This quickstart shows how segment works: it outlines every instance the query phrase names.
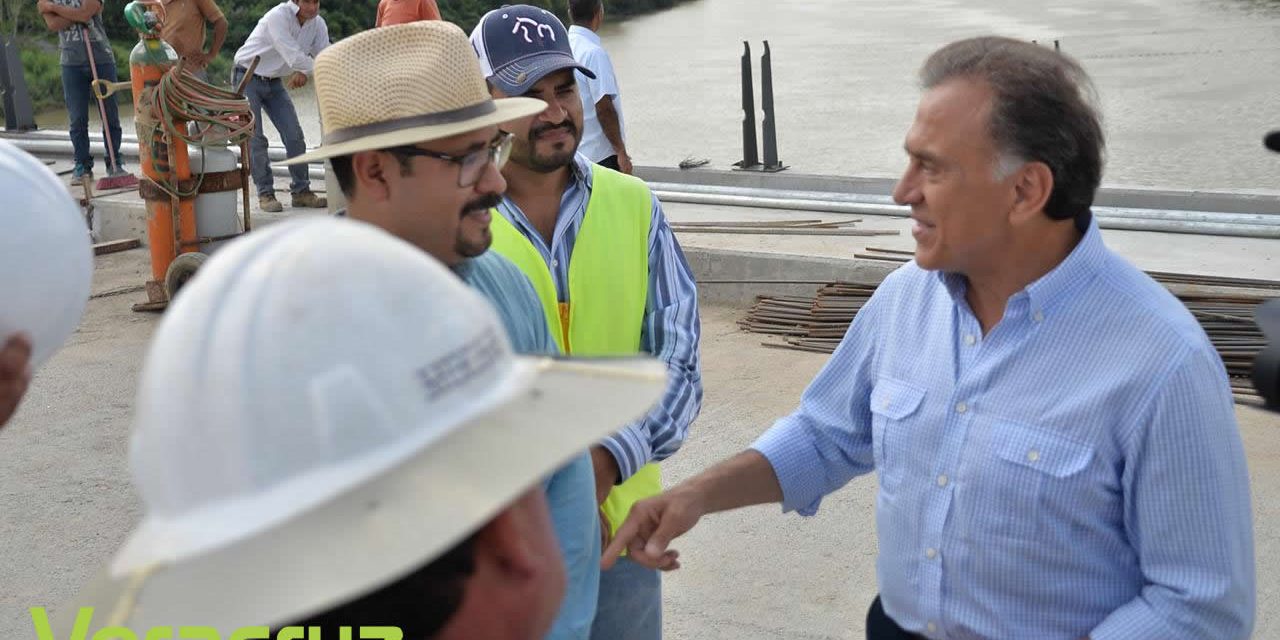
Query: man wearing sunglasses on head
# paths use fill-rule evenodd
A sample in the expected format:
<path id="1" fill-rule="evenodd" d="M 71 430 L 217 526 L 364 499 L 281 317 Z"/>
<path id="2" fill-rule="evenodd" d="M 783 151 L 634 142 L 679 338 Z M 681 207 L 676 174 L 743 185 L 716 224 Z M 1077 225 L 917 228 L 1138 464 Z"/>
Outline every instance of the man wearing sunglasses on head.
<path id="1" fill-rule="evenodd" d="M 528 355 L 558 352 L 532 286 L 516 266 L 489 248 L 491 211 L 507 187 L 500 170 L 511 150 L 512 138 L 497 127 L 535 114 L 545 109 L 545 103 L 527 98 L 492 100 L 463 30 L 445 21 L 422 21 L 362 32 L 330 47 L 316 58 L 315 83 L 325 132 L 321 148 L 288 161 L 293 164 L 328 158 L 348 206 L 337 214 L 373 224 L 414 245 L 445 264 L 496 307 L 515 351 Z M 584 638 L 595 613 L 601 543 L 590 457 L 584 452 L 545 481 L 546 493 L 568 578 L 566 595 L 549 638 Z"/>
<path id="2" fill-rule="evenodd" d="M 678 451 L 700 409 L 702 393 L 698 348 L 700 330 L 696 287 L 689 267 L 656 199 L 642 180 L 592 163 L 579 149 L 583 128 L 583 108 L 575 76 L 595 77 L 574 59 L 565 28 L 554 14 L 529 5 L 513 5 L 488 12 L 470 36 L 495 99 L 522 96 L 544 100 L 548 107 L 535 118 L 501 125 L 514 135 L 511 161 L 502 170 L 509 187 L 492 221 L 494 249 L 515 262 L 529 277 L 542 302 L 549 325 L 563 350 L 576 356 L 655 355 L 667 364 L 670 379 L 663 400 L 648 414 L 592 448 L 598 502 L 610 534 L 623 521 L 635 501 L 661 492 L 658 464 Z M 599 601 L 592 637 L 608 640 L 649 640 L 661 637 L 661 582 L 658 572 L 625 559 L 601 575 Z"/>

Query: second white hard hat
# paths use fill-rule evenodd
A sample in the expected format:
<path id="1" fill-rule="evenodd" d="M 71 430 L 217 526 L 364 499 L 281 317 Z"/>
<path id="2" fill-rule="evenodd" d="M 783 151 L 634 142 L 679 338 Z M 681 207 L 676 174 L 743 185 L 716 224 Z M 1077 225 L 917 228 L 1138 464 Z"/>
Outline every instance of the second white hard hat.
<path id="1" fill-rule="evenodd" d="M 665 388 L 666 368 L 651 358 L 598 365 L 514 356 L 495 310 L 445 267 L 411 245 L 363 223 L 328 217 L 281 222 L 230 244 L 207 263 L 168 310 L 144 365 L 131 450 L 132 471 L 145 507 L 145 518 L 111 563 L 106 577 L 76 604 L 96 606 L 102 621 L 138 630 L 157 626 L 210 625 L 227 634 L 238 627 L 289 622 L 371 591 L 450 548 L 545 476 L 600 438 L 645 414 Z"/>
<path id="2" fill-rule="evenodd" d="M 33 343 L 31 366 L 36 369 L 54 354 L 77 327 L 82 317 L 90 294 L 93 251 L 88 229 L 78 206 L 58 177 L 40 161 L 7 141 L 0 140 L 0 193 L 4 196 L 0 210 L 0 344 L 15 332 L 29 333 Z"/>

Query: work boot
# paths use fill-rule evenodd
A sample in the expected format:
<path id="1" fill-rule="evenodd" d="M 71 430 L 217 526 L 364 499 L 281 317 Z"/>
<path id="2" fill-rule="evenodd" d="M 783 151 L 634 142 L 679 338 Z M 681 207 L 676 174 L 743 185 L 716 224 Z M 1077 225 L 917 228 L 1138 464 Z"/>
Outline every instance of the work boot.
<path id="1" fill-rule="evenodd" d="M 70 186 L 82 186 L 85 180 L 93 181 L 93 175 L 92 170 L 81 165 L 76 165 L 70 182 Z"/>
<path id="2" fill-rule="evenodd" d="M 304 191 L 292 194 L 291 205 L 294 208 L 327 208 L 327 199 L 319 196 L 309 190 Z"/>
<path id="3" fill-rule="evenodd" d="M 263 195 L 259 197 L 260 209 L 264 212 L 274 213 L 281 212 L 283 208 L 280 202 L 276 199 L 274 195 Z"/>

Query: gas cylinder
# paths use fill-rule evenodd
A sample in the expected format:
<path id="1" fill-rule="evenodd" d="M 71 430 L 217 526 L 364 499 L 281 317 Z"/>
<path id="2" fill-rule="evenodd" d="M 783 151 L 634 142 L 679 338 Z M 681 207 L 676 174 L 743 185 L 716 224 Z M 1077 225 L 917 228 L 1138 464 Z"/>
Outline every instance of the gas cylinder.
<path id="1" fill-rule="evenodd" d="M 186 144 L 172 135 L 162 120 L 163 112 L 156 103 L 156 87 L 164 75 L 177 64 L 179 58 L 174 48 L 160 38 L 158 32 L 159 18 L 146 9 L 147 3 L 135 1 L 125 7 L 126 20 L 138 31 L 140 39 L 131 52 L 129 59 L 136 128 L 143 174 L 153 182 L 173 186 L 190 184 L 191 172 Z M 196 223 L 193 199 L 189 197 L 180 198 L 176 216 L 170 198 L 159 196 L 154 189 L 146 189 L 145 182 L 143 192 L 148 213 L 147 233 L 154 281 L 164 282 L 169 265 L 179 253 L 196 250 Z M 172 126 L 180 130 L 186 126 L 184 122 L 173 122 Z"/>
<path id="2" fill-rule="evenodd" d="M 202 243 L 198 250 L 206 254 L 211 254 L 228 241 L 227 237 L 243 233 L 243 222 L 238 214 L 238 193 L 235 189 L 222 191 L 202 192 L 196 198 L 194 204 L 197 230 L 199 238 L 225 238 L 221 240 Z M 190 156 L 191 168 L 194 174 L 214 174 L 235 171 L 238 166 L 238 154 L 225 147 L 219 146 L 195 147 Z"/>

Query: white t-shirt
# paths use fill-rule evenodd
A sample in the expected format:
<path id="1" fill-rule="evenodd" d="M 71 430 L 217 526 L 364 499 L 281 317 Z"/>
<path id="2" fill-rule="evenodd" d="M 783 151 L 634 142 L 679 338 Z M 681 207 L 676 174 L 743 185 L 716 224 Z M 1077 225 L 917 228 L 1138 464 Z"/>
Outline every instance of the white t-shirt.
<path id="1" fill-rule="evenodd" d="M 619 119 L 620 132 L 625 143 L 626 134 L 619 88 L 611 60 L 601 45 L 599 36 L 585 27 L 574 25 L 569 28 L 569 40 L 574 56 L 578 63 L 593 71 L 597 77 L 593 80 L 581 74 L 577 76 L 580 97 L 583 103 L 584 118 L 583 130 L 579 151 L 595 163 L 616 154 L 600 125 L 596 111 L 596 103 L 605 96 L 611 96 Z"/>

